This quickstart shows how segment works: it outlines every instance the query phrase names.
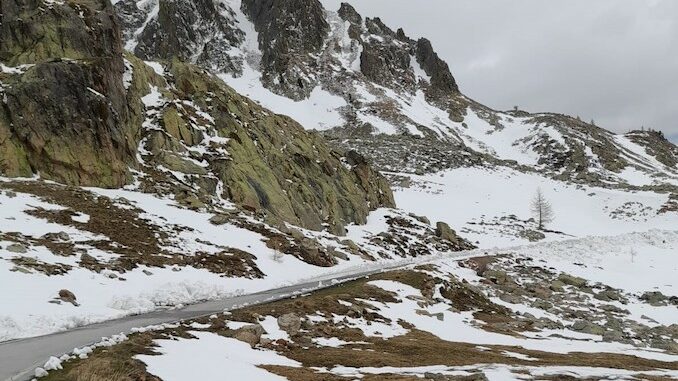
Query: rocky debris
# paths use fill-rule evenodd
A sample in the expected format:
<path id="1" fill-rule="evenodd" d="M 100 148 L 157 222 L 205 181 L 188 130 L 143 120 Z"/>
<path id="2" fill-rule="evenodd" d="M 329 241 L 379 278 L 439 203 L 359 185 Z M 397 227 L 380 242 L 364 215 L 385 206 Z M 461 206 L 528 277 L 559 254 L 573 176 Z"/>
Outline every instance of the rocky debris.
<path id="1" fill-rule="evenodd" d="M 59 291 L 58 295 L 58 299 L 64 302 L 69 303 L 70 303 L 75 306 L 79 306 L 79 303 L 77 303 L 77 299 L 74 293 L 66 289 L 63 289 Z"/>
<path id="2" fill-rule="evenodd" d="M 262 336 L 265 332 L 262 326 L 258 324 L 253 324 L 242 327 L 238 329 L 234 332 L 232 337 L 240 341 L 244 342 L 248 344 L 252 347 L 254 347 L 261 342 Z"/>
<path id="3" fill-rule="evenodd" d="M 649 130 L 637 130 L 626 133 L 625 136 L 644 148 L 647 153 L 652 156 L 660 162 L 670 168 L 675 168 L 678 164 L 678 147 L 667 139 L 661 131 Z"/>
<path id="4" fill-rule="evenodd" d="M 30 270 L 36 271 L 49 276 L 57 276 L 67 274 L 73 267 L 69 265 L 57 263 L 53 264 L 44 262 L 34 258 L 24 257 L 20 257 L 9 260 L 16 266 L 14 269 L 19 272 L 26 273 L 30 273 Z"/>
<path id="5" fill-rule="evenodd" d="M 378 252 L 384 257 L 395 254 L 402 257 L 414 257 L 424 255 L 428 255 L 436 251 L 444 252 L 449 251 L 459 251 L 474 248 L 474 246 L 463 238 L 459 237 L 452 231 L 445 231 L 445 234 L 454 234 L 445 236 L 450 239 L 442 238 L 436 234 L 436 231 L 427 224 L 406 215 L 399 215 L 397 216 L 387 216 L 386 221 L 388 228 L 388 232 L 383 232 L 370 239 L 371 243 L 383 249 Z M 414 240 L 409 237 L 416 237 L 419 239 Z"/>
<path id="6" fill-rule="evenodd" d="M 477 273 L 484 279 L 477 285 L 481 293 L 496 297 L 509 304 L 526 305 L 543 310 L 560 318 L 559 322 L 546 317 L 537 318 L 529 313 L 521 313 L 520 319 L 529 322 L 530 329 L 559 329 L 568 328 L 574 331 L 601 336 L 604 341 L 650 346 L 654 348 L 672 351 L 678 348 L 672 340 L 678 338 L 678 330 L 674 330 L 673 326 L 664 326 L 646 317 L 638 322 L 628 310 L 617 306 L 616 303 L 628 304 L 633 298 L 620 290 L 598 283 L 590 285 L 585 279 L 564 273 L 555 273 L 540 263 L 535 263 L 532 259 L 520 256 L 506 255 L 493 257 L 489 260 L 474 258 L 462 262 L 463 266 L 474 269 L 483 268 Z M 643 293 L 638 299 L 652 305 L 667 305 L 672 299 L 656 291 Z M 441 294 L 446 297 L 445 290 L 441 288 Z"/>
<path id="7" fill-rule="evenodd" d="M 9 245 L 4 249 L 9 252 L 19 254 L 24 254 L 28 252 L 28 248 L 24 245 L 20 243 L 14 243 Z"/>
<path id="8" fill-rule="evenodd" d="M 678 212 L 678 193 L 671 193 L 667 202 L 658 210 L 658 214 L 660 214 L 672 212 Z"/>
<path id="9" fill-rule="evenodd" d="M 301 318 L 297 315 L 293 313 L 289 313 L 278 317 L 277 321 L 278 325 L 282 330 L 286 332 L 292 336 L 298 334 L 301 328 L 302 322 Z"/>

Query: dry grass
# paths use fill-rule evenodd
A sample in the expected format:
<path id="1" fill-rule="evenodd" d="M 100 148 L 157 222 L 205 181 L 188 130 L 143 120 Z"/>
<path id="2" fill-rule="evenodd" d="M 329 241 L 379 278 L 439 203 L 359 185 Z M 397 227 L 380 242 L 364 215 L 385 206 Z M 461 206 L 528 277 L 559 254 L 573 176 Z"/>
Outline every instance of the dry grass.
<path id="1" fill-rule="evenodd" d="M 481 364 L 503 364 L 513 366 L 572 366 L 623 369 L 641 372 L 657 369 L 678 370 L 678 363 L 670 363 L 617 354 L 601 353 L 574 353 L 562 354 L 528 350 L 518 347 L 487 345 L 485 350 L 481 350 L 474 344 L 445 341 L 430 333 L 418 330 L 406 324 L 411 332 L 387 340 L 365 336 L 361 330 L 344 326 L 327 321 L 315 324 L 304 324 L 304 332 L 293 337 L 293 343 L 280 342 L 266 344 L 265 347 L 301 363 L 302 367 L 263 366 L 264 369 L 294 381 L 334 381 L 347 379 L 336 375 L 317 373 L 311 367 L 332 368 L 339 365 L 349 367 L 416 367 L 437 365 L 454 366 L 469 366 Z M 360 306 L 358 299 L 376 300 L 384 302 L 396 302 L 395 295 L 366 283 L 374 279 L 386 279 L 398 281 L 419 288 L 430 288 L 434 278 L 419 271 L 395 271 L 347 283 L 334 288 L 322 290 L 307 296 L 250 307 L 233 312 L 229 319 L 254 323 L 262 316 L 278 316 L 291 312 L 301 315 L 321 313 L 328 314 L 349 315 L 357 311 L 338 302 L 344 300 Z M 87 360 L 80 360 L 67 364 L 63 371 L 49 373 L 46 381 L 137 381 L 158 380 L 146 372 L 144 364 L 132 358 L 138 354 L 153 354 L 152 340 L 164 337 L 168 332 L 131 335 L 130 340 L 114 347 L 98 350 Z M 339 348 L 317 346 L 310 340 L 314 337 L 336 337 L 349 342 L 365 342 L 365 344 L 350 344 Z M 213 324 L 208 330 L 228 337 L 232 332 L 225 328 L 224 316 L 215 319 L 203 318 L 198 322 Z M 408 381 L 418 379 L 414 377 L 390 374 L 366 375 L 362 380 L 377 380 Z M 529 361 L 503 355 L 504 351 L 520 353 L 537 360 Z M 359 316 L 368 321 L 384 319 L 375 313 L 364 312 Z M 558 381 L 572 380 L 571 376 L 555 375 L 543 379 Z M 187 336 L 186 327 L 171 330 L 172 335 Z M 666 377 L 642 377 L 651 381 L 669 380 Z"/>

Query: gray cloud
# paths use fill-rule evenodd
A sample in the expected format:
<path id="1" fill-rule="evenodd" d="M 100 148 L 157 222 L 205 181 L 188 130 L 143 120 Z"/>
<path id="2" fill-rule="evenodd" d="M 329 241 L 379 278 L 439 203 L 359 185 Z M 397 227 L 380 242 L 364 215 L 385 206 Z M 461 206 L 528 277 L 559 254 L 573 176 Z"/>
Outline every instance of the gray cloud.
<path id="1" fill-rule="evenodd" d="M 428 37 L 442 57 L 448 62 L 464 93 L 481 102 L 498 109 L 508 109 L 516 105 L 530 111 L 550 111 L 578 115 L 587 120 L 594 119 L 597 124 L 614 131 L 623 132 L 643 126 L 661 130 L 678 140 L 678 1 L 670 0 L 562 0 L 554 1 L 530 0 L 349 0 L 363 16 L 379 16 L 391 27 L 403 27 L 410 37 Z M 341 0 L 321 0 L 328 9 L 337 10 Z"/>

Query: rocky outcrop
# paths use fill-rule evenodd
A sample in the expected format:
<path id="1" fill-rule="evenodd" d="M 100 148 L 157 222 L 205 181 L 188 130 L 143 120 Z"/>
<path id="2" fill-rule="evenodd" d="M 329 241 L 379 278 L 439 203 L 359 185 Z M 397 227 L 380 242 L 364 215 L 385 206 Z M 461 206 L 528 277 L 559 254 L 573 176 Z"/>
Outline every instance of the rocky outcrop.
<path id="1" fill-rule="evenodd" d="M 382 86 L 400 88 L 409 92 L 413 91 L 416 84 L 414 73 L 411 68 L 411 62 L 410 45 L 397 40 L 397 34 L 390 29 L 378 18 L 368 18 L 365 22 L 366 33 L 363 39 L 363 47 L 360 59 L 360 69 L 367 79 Z"/>
<path id="2" fill-rule="evenodd" d="M 439 98 L 453 94 L 460 93 L 456 82 L 450 71 L 448 64 L 441 59 L 433 49 L 431 42 L 425 38 L 420 38 L 416 44 L 416 57 L 417 61 L 427 75 L 431 78 L 430 83 L 430 88 L 433 93 L 429 95 Z"/>
<path id="3" fill-rule="evenodd" d="M 160 92 L 165 100 L 161 106 L 152 108 L 152 117 L 145 122 L 153 128 L 146 129 L 142 149 L 145 168 L 151 172 L 156 168 L 167 168 L 172 171 L 154 172 L 153 181 L 146 185 L 151 189 L 157 189 L 163 177 L 169 193 L 180 194 L 194 206 L 199 208 L 216 196 L 228 198 L 245 209 L 261 215 L 271 222 L 286 222 L 316 230 L 328 229 L 332 232 L 342 234 L 347 223 L 365 223 L 369 211 L 382 206 L 394 206 L 392 194 L 385 178 L 372 169 L 364 158 L 356 153 L 350 152 L 344 155 L 329 148 L 320 136 L 306 130 L 290 118 L 273 114 L 238 94 L 220 80 L 202 69 L 176 61 L 167 66 L 168 75 L 162 78 L 150 70 L 140 61 L 135 61 L 135 78 L 144 78 L 157 83 L 167 80 Z M 183 181 L 176 181 L 176 172 L 182 173 Z"/>
<path id="4" fill-rule="evenodd" d="M 38 173 L 45 178 L 69 184 L 92 185 L 111 187 L 121 186 L 129 180 L 128 168 L 134 165 L 135 132 L 123 82 L 124 65 L 119 31 L 112 7 L 108 1 L 72 1 L 68 5 L 57 2 L 44 3 L 38 0 L 10 0 L 2 2 L 2 26 L 0 40 L 0 59 L 7 66 L 25 65 L 0 74 L 1 90 L 4 101 L 0 109 L 0 172 L 9 176 L 31 176 Z"/>
<path id="5" fill-rule="evenodd" d="M 670 168 L 678 168 L 678 146 L 668 141 L 661 131 L 647 130 L 640 131 L 636 130 L 626 134 L 632 141 L 644 147 L 647 153 L 657 159 L 656 160 Z"/>
<path id="6" fill-rule="evenodd" d="M 191 45 L 182 45 L 183 41 L 205 42 L 205 29 L 193 30 L 195 21 L 213 25 L 215 34 L 237 40 L 242 32 L 234 30 L 230 37 L 215 18 L 233 15 L 209 0 L 203 9 L 198 4 L 161 0 L 155 25 L 143 30 L 137 52 L 176 58 L 164 67 L 168 74 L 164 76 L 131 54 L 123 55 L 122 41 L 112 6 L 105 0 L 46 4 L 36 0 L 12 0 L 3 3 L 3 17 L 0 55 L 5 65 L 16 65 L 0 74 L 3 103 L 0 115 L 0 172 L 7 176 L 31 176 L 35 174 L 67 184 L 119 187 L 130 181 L 129 167 L 142 171 L 142 188 L 150 192 L 171 195 L 179 202 L 191 208 L 209 208 L 213 201 L 229 199 L 249 211 L 279 226 L 286 222 L 316 230 L 326 229 L 341 234 L 348 223 L 364 223 L 369 212 L 378 207 L 395 205 L 387 181 L 369 166 L 365 159 L 354 153 L 346 156 L 329 148 L 319 135 L 308 132 L 288 117 L 273 114 L 244 97 L 204 70 L 180 61 L 190 53 Z M 292 25 L 317 36 L 326 28 L 319 3 L 306 2 L 295 11 L 279 2 L 252 1 L 243 5 L 258 23 L 262 39 L 277 37 L 269 52 L 271 61 L 284 60 L 276 51 L 286 44 L 297 46 L 293 52 L 306 54 L 320 47 L 324 38 L 310 39 L 300 46 L 302 34 L 288 30 Z M 118 9 L 129 10 L 132 5 L 122 2 Z M 130 16 L 125 20 L 131 25 L 139 21 Z M 274 17 L 277 25 L 267 25 Z M 215 54 L 207 48 L 204 54 Z"/>
<path id="7" fill-rule="evenodd" d="M 268 88 L 277 93 L 285 95 L 296 100 L 306 98 L 317 84 L 317 80 L 315 74 L 318 70 L 316 60 L 311 55 L 320 51 L 329 32 L 329 26 L 325 18 L 324 8 L 318 0 L 243 0 L 242 9 L 254 24 L 259 37 L 259 47 L 263 54 L 261 61 L 262 80 Z"/>
<path id="8" fill-rule="evenodd" d="M 233 11 L 222 3 L 211 0 L 188 1 L 170 0 L 156 0 L 157 16 L 151 19 L 138 37 L 134 52 L 138 57 L 149 60 L 168 59 L 177 58 L 184 61 L 198 63 L 217 71 L 239 73 L 242 69 L 242 59 L 229 53 L 232 48 L 242 43 L 244 33 L 235 27 Z M 128 34 L 138 29 L 145 20 L 138 15 L 148 15 L 151 11 L 148 4 L 141 4 L 133 0 L 125 0 L 116 4 L 116 9 L 121 16 Z M 145 9 L 138 9 L 139 5 Z"/>

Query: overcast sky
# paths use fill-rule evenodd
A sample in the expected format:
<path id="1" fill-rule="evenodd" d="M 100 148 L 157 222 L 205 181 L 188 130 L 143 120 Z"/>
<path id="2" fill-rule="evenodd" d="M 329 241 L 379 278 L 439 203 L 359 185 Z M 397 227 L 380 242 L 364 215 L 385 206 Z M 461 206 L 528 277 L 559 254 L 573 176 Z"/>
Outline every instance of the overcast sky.
<path id="1" fill-rule="evenodd" d="M 428 37 L 440 56 L 447 61 L 463 93 L 496 109 L 511 109 L 515 104 L 528 111 L 550 111 L 578 115 L 587 120 L 594 119 L 598 125 L 617 132 L 623 132 L 643 126 L 662 130 L 678 142 L 678 11 L 678 1 L 673 0 L 434 0 L 348 0 L 364 16 L 379 16 L 392 28 L 402 27 L 411 38 Z M 342 0 L 321 0 L 328 9 L 337 10 Z"/>

